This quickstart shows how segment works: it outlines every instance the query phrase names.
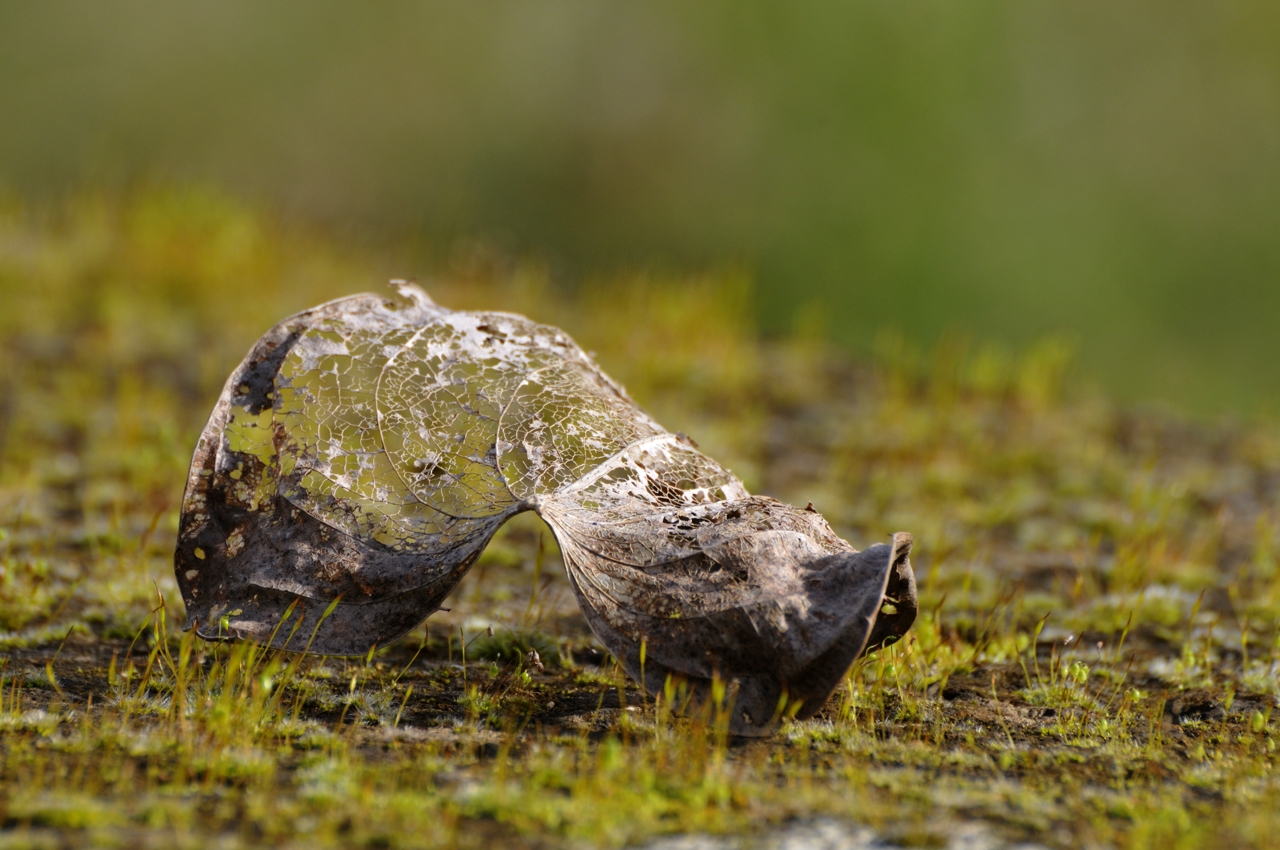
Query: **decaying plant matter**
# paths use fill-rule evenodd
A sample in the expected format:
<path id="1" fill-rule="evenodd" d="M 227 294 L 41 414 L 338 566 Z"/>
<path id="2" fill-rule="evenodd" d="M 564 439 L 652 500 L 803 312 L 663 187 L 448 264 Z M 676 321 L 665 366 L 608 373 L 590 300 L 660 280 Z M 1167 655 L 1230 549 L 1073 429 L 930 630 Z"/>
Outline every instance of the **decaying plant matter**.
<path id="1" fill-rule="evenodd" d="M 784 710 L 808 717 L 820 707 L 857 655 L 901 638 L 916 618 L 916 595 L 907 533 L 859 553 L 834 534 L 820 514 L 747 493 L 741 482 L 682 435 L 665 432 L 564 333 L 513 314 L 454 312 L 437 306 L 416 286 L 397 282 L 400 300 L 358 294 L 285 319 L 260 339 L 228 381 L 196 448 L 185 494 L 175 566 L 192 627 L 204 638 L 249 637 L 287 648 L 339 655 L 362 654 L 405 633 L 439 608 L 500 526 L 517 512 L 535 510 L 555 533 L 578 601 L 595 635 L 651 693 L 661 692 L 669 677 L 686 683 L 693 704 L 705 703 L 719 677 L 732 704 L 731 731 L 766 735 Z"/>

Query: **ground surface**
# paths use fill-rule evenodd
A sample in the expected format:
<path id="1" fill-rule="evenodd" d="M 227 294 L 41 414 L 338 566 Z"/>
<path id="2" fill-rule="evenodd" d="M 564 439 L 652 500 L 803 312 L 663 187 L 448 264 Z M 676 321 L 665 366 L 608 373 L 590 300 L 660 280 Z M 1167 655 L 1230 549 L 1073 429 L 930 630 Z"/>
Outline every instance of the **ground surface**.
<path id="1" fill-rule="evenodd" d="M 510 309 L 566 328 L 666 426 L 688 433 L 757 491 L 818 509 L 857 547 L 911 530 L 923 610 L 909 640 L 856 666 L 819 716 L 761 742 L 727 739 L 714 717 L 675 718 L 634 688 L 595 644 L 571 597 L 551 535 L 530 515 L 508 524 L 442 612 L 402 641 L 361 660 L 277 656 L 246 645 L 208 645 L 186 636 L 170 566 L 181 487 L 195 438 L 225 376 L 260 332 L 294 309 L 381 284 L 371 270 L 397 274 L 395 251 L 335 250 L 331 241 L 273 222 L 209 193 L 147 191 L 118 203 L 85 198 L 55 216 L 8 208 L 0 224 L 0 846 L 498 846 L 803 847 L 944 846 L 1267 846 L 1280 826 L 1280 779 L 1276 776 L 1280 681 L 1280 429 L 1264 425 L 1192 424 L 1166 415 L 1118 410 L 1070 381 L 1068 351 L 1054 340 L 1019 355 L 954 339 L 921 357 L 886 332 L 874 364 L 845 363 L 820 344 L 820 316 L 785 339 L 761 342 L 750 323 L 749 286 L 732 275 L 599 281 L 580 298 L 561 295 L 538 267 L 507 263 L 481 250 L 459 252 L 446 282 L 423 282 L 448 307 Z"/>

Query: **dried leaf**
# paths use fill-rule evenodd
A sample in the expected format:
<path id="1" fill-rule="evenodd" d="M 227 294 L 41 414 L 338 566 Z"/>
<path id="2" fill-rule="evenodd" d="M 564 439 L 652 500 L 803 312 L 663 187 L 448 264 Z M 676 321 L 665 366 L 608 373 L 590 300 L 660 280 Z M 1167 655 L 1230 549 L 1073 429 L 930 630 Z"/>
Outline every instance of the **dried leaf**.
<path id="1" fill-rule="evenodd" d="M 358 656 L 405 633 L 438 609 L 503 522 L 520 511 L 535 510 L 557 535 L 573 589 L 595 635 L 652 694 L 662 693 L 669 677 L 685 684 L 694 708 L 723 692 L 732 702 L 730 728 L 738 734 L 766 734 L 784 711 L 815 713 L 859 653 L 898 640 L 915 620 L 916 604 L 907 533 L 859 553 L 834 534 L 819 514 L 748 494 L 739 480 L 684 438 L 661 429 L 562 332 L 513 314 L 453 312 L 438 306 L 414 285 L 399 283 L 398 301 L 363 294 L 322 305 L 281 322 L 260 340 L 229 379 L 196 448 L 184 499 L 175 567 L 192 626 L 204 638 L 248 637 L 290 649 Z"/>

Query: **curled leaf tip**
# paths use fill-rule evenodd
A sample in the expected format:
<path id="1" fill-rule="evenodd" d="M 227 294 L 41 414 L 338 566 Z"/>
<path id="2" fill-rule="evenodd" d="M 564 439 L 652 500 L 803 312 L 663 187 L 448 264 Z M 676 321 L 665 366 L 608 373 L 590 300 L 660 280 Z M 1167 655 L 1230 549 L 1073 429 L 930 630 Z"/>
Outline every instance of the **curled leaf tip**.
<path id="1" fill-rule="evenodd" d="M 188 627 L 209 640 L 241 635 L 292 650 L 355 656 L 403 635 L 440 607 L 502 524 L 519 511 L 535 510 L 556 534 L 575 595 L 594 634 L 650 693 L 673 700 L 684 710 L 727 710 L 733 734 L 766 735 L 785 717 L 812 717 L 859 654 L 894 643 L 912 626 L 917 608 L 909 533 L 859 552 L 837 536 L 811 504 L 802 509 L 748 493 L 740 481 L 684 435 L 667 432 L 632 401 L 564 332 L 513 314 L 449 311 L 410 281 L 392 281 L 401 298 L 355 295 L 292 316 L 264 334 L 229 378 L 195 450 L 182 507 L 175 571 L 189 614 Z"/>

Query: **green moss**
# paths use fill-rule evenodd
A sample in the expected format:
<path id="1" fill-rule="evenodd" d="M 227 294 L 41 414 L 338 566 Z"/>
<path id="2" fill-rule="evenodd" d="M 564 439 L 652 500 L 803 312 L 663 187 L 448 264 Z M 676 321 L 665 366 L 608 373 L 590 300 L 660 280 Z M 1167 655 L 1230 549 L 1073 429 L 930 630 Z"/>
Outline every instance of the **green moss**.
<path id="1" fill-rule="evenodd" d="M 470 641 L 467 651 L 468 660 L 489 660 L 504 664 L 532 664 L 528 659 L 531 652 L 537 652 L 541 665 L 556 667 L 560 665 L 560 653 L 554 639 L 546 635 L 527 630 L 498 629 L 492 635 L 483 633 Z"/>

